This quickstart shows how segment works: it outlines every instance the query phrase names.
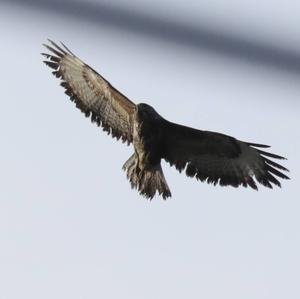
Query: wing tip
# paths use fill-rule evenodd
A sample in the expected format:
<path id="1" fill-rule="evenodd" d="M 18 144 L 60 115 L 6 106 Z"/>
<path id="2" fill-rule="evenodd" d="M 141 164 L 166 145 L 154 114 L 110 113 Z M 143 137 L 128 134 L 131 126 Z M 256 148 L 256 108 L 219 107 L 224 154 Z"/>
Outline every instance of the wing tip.
<path id="1" fill-rule="evenodd" d="M 270 145 L 260 144 L 256 143 L 244 142 L 245 143 L 249 146 L 251 146 L 261 148 L 270 148 L 271 146 Z"/>
<path id="2" fill-rule="evenodd" d="M 284 157 L 276 154 L 271 153 L 257 149 L 256 149 L 259 154 L 265 156 L 270 157 L 274 159 L 285 160 L 286 160 L 288 159 Z"/>
<path id="3" fill-rule="evenodd" d="M 50 51 L 57 55 L 57 56 L 62 57 L 66 55 L 73 55 L 70 50 L 65 50 L 56 43 L 50 39 L 48 37 L 47 41 L 51 44 L 50 45 L 45 43 L 41 44 L 45 47 Z"/>
<path id="4" fill-rule="evenodd" d="M 68 53 L 75 57 L 76 56 L 65 44 L 61 41 L 60 40 L 60 44 L 64 47 L 67 52 L 70 52 Z"/>

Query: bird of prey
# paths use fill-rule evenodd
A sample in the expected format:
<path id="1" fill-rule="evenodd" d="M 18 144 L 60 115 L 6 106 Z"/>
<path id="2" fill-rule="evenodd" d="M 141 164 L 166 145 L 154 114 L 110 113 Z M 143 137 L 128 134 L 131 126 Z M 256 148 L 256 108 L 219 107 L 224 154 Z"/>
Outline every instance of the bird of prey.
<path id="1" fill-rule="evenodd" d="M 256 182 L 270 188 L 274 185 L 281 186 L 277 178 L 290 179 L 283 172 L 289 170 L 270 159 L 286 159 L 280 156 L 261 150 L 268 145 L 240 141 L 230 136 L 214 132 L 199 130 L 170 122 L 157 113 L 153 107 L 145 103 L 135 104 L 115 88 L 104 78 L 70 51 L 64 44 L 58 45 L 49 39 L 49 43 L 44 45 L 50 52 L 41 54 L 46 57 L 45 64 L 54 70 L 52 74 L 61 79 L 60 85 L 64 88 L 65 92 L 82 112 L 111 136 L 133 145 L 134 151 L 133 155 L 127 160 L 123 166 L 132 187 L 138 190 L 140 194 L 151 200 L 157 193 L 165 199 L 172 196 L 161 167 L 162 158 L 181 173 L 184 169 L 187 177 L 194 177 L 198 180 L 216 185 L 237 187 L 239 186 L 250 187 L 257 190 Z"/>

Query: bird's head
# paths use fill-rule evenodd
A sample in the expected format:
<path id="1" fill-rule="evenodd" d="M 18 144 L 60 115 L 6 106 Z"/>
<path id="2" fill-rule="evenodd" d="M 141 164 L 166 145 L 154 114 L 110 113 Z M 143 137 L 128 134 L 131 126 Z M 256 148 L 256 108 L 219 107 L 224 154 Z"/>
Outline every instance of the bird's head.
<path id="1" fill-rule="evenodd" d="M 157 120 L 162 118 L 156 111 L 153 107 L 149 105 L 144 103 L 139 103 L 141 104 L 137 104 L 135 110 L 136 117 L 138 120 L 139 121 L 143 121 L 145 120 L 150 121 Z"/>

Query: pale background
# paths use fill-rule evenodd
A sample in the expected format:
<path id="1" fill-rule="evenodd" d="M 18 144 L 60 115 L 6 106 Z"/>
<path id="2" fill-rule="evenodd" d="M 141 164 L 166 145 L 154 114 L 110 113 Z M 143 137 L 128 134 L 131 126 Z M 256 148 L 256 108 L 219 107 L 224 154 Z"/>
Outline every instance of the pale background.
<path id="1" fill-rule="evenodd" d="M 299 160 L 300 64 L 300 5 L 298 1 L 264 0 L 257 4 L 253 1 L 205 1 L 187 0 L 183 2 L 163 1 L 91 1 L 1 0 L 0 5 L 1 103 L 0 120 L 0 299 L 66 299 L 94 298 L 117 299 L 203 298 L 254 299 L 300 298 L 300 243 Z M 150 103 L 167 119 L 198 128 L 224 132 L 244 140 L 272 145 L 272 152 L 289 157 L 283 164 L 290 169 L 291 181 L 283 181 L 283 188 L 253 190 L 215 187 L 189 179 L 164 163 L 163 168 L 173 195 L 172 199 L 164 201 L 157 197 L 151 203 L 132 191 L 121 167 L 132 152 L 132 148 L 112 140 L 76 110 L 46 66 L 41 61 L 42 44 L 48 38 L 66 43 L 71 50 L 97 70 L 133 101 Z"/>

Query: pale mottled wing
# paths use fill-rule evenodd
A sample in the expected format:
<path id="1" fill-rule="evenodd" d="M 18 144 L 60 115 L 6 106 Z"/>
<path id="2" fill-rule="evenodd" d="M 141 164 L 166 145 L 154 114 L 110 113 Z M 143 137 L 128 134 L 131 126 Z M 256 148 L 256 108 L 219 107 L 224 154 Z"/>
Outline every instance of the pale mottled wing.
<path id="1" fill-rule="evenodd" d="M 91 117 L 92 122 L 95 122 L 114 137 L 128 143 L 132 142 L 132 116 L 136 105 L 118 91 L 112 85 L 93 69 L 78 58 L 65 46 L 61 47 L 49 40 L 52 46 L 44 45 L 52 54 L 42 53 L 46 58 L 45 64 L 54 69 L 53 74 L 62 80 L 61 85 L 65 88 L 65 92 L 76 105 L 87 117 Z"/>
<path id="2" fill-rule="evenodd" d="M 254 189 L 258 189 L 254 179 L 258 182 L 267 187 L 272 188 L 272 183 L 281 187 L 278 177 L 284 179 L 290 179 L 280 171 L 288 171 L 287 169 L 268 158 L 277 159 L 284 159 L 283 157 L 257 149 L 269 147 L 265 145 L 243 142 L 229 136 L 213 132 L 197 130 L 169 122 L 167 122 L 165 128 L 164 159 L 172 165 L 174 165 L 180 172 L 185 169 L 186 175 L 215 185 L 218 183 L 223 186 L 230 185 L 236 187 L 241 185 L 245 187 L 249 186 Z"/>

